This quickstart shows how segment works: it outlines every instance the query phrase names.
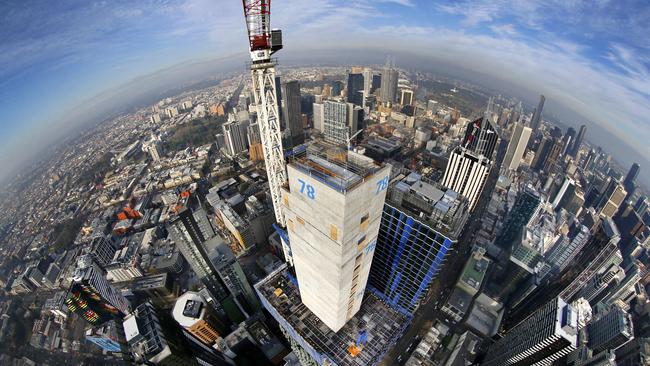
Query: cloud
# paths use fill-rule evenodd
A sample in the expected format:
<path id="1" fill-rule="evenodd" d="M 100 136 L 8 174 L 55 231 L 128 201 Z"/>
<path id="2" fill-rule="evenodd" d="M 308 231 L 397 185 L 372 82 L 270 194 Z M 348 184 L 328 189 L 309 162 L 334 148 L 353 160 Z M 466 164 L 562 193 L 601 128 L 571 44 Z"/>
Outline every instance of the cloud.
<path id="1" fill-rule="evenodd" d="M 379 0 L 379 2 L 386 3 L 392 3 L 404 6 L 410 7 L 414 7 L 415 5 L 412 0 Z"/>
<path id="2" fill-rule="evenodd" d="M 494 33 L 498 35 L 511 36 L 517 35 L 517 32 L 514 25 L 510 24 L 495 24 L 490 26 L 490 28 Z"/>

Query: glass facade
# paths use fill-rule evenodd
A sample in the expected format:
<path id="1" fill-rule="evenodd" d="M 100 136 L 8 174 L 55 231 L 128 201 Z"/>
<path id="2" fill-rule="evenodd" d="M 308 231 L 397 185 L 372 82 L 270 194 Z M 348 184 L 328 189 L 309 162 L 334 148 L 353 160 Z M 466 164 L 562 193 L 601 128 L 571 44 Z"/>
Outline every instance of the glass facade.
<path id="1" fill-rule="evenodd" d="M 432 229 L 421 221 L 415 216 L 410 215 L 391 205 L 385 204 L 370 275 L 369 284 L 376 294 L 389 304 L 402 312 L 413 314 L 428 291 L 431 284 L 453 243 L 450 239 Z"/>

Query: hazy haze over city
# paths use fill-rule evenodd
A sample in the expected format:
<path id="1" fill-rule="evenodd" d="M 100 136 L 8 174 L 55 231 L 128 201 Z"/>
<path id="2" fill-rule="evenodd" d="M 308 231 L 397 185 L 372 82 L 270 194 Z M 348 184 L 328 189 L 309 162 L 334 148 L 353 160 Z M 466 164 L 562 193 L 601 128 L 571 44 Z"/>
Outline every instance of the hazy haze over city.
<path id="1" fill-rule="evenodd" d="M 369 62 L 380 65 L 388 54 L 394 55 L 402 66 L 439 71 L 505 92 L 516 89 L 529 105 L 534 105 L 539 93 L 547 97 L 546 111 L 559 115 L 565 123 L 575 125 L 587 123 L 590 128 L 587 138 L 609 150 L 626 166 L 635 160 L 648 167 L 649 146 L 650 82 L 649 31 L 650 7 L 645 1 L 509 1 L 497 0 L 462 2 L 397 0 L 344 2 L 338 1 L 274 1 L 273 25 L 283 29 L 287 51 L 281 55 L 283 61 L 307 64 L 314 59 L 312 50 L 319 49 L 321 63 Z M 189 75 L 196 80 L 213 76 L 216 71 L 241 69 L 245 38 L 240 2 L 207 0 L 165 1 L 125 1 L 8 1 L 0 5 L 0 107 L 3 112 L 0 155 L 4 175 L 75 126 L 110 113 L 138 98 L 176 86 Z M 647 168 L 641 172 L 645 182 L 650 181 Z"/>

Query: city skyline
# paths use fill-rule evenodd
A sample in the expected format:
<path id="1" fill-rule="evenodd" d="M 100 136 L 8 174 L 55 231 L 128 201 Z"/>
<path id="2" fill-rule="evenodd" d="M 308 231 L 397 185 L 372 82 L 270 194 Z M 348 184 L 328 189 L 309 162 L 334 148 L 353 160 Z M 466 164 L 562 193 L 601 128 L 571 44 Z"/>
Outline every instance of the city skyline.
<path id="1" fill-rule="evenodd" d="M 645 3 L 631 1 L 616 7 L 604 1 L 591 6 L 588 2 L 563 3 L 551 2 L 541 6 L 535 2 L 481 1 L 468 6 L 461 3 L 396 0 L 347 4 L 331 1 L 277 2 L 274 24 L 286 29 L 285 38 L 293 50 L 355 50 L 360 54 L 381 49 L 398 57 L 413 45 L 422 44 L 414 53 L 442 66 L 453 64 L 469 72 L 492 75 L 492 86 L 514 86 L 530 93 L 530 105 L 536 104 L 533 93 L 544 94 L 548 99 L 545 111 L 570 111 L 584 119 L 565 121 L 576 126 L 588 119 L 590 130 L 588 139 L 612 151 L 620 162 L 637 161 L 648 164 L 647 131 L 649 72 L 646 16 L 650 9 Z M 12 167 L 34 153 L 32 146 L 47 146 L 69 126 L 77 126 L 94 117 L 91 112 L 100 109 L 108 92 L 157 70 L 241 53 L 240 43 L 245 38 L 242 26 L 240 4 L 236 2 L 216 4 L 206 0 L 193 0 L 181 2 L 150 2 L 134 5 L 123 2 L 70 4 L 66 6 L 43 3 L 17 5 L 7 4 L 0 32 L 9 41 L 2 45 L 0 95 L 5 116 L 0 137 L 3 171 L 13 171 Z M 339 42 L 348 34 L 354 34 L 355 42 Z M 641 178 L 650 183 L 650 174 L 642 169 Z M 135 92 L 126 88 L 124 95 Z"/>
<path id="2" fill-rule="evenodd" d="M 630 1 L 441 0 L 286 1 L 272 8 L 270 0 L 244 0 L 239 3 L 210 0 L 80 1 L 57 4 L 36 0 L 0 10 L 5 42 L 0 49 L 0 110 L 7 112 L 0 125 L 0 365 L 42 364 L 284 366 L 647 365 L 650 359 L 650 160 L 646 126 L 648 66 L 645 11 L 649 6 Z"/>

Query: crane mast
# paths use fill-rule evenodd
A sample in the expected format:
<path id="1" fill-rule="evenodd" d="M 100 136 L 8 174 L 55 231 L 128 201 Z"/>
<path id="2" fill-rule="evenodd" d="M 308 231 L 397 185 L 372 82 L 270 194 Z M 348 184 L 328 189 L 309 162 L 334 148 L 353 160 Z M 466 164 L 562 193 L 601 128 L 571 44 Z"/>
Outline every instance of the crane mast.
<path id="1" fill-rule="evenodd" d="M 281 30 L 270 30 L 270 6 L 271 0 L 242 0 L 244 9 L 249 40 L 251 61 L 250 65 L 254 98 L 257 108 L 258 120 L 265 163 L 274 211 L 276 220 L 282 227 L 286 226 L 284 217 L 281 207 L 281 187 L 287 180 L 287 176 L 282 144 L 275 78 L 275 69 L 276 61 L 270 56 L 282 47 Z"/>

